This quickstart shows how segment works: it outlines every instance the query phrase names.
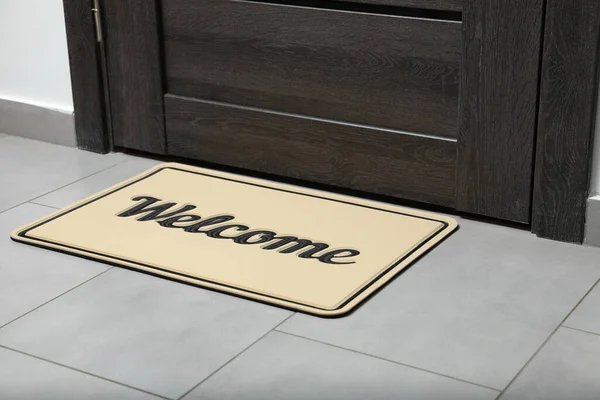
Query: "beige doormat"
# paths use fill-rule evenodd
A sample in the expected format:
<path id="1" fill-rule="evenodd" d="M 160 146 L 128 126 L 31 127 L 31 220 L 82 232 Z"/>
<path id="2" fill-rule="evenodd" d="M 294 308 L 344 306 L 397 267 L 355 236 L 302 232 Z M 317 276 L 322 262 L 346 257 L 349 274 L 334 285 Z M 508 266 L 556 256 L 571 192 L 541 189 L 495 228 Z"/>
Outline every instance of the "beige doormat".
<path id="1" fill-rule="evenodd" d="M 348 312 L 457 228 L 455 219 L 383 203 L 211 170 L 170 163 L 157 166 L 146 172 L 13 232 L 11 237 L 17 241 L 163 276 L 177 280 L 321 316 L 337 316 Z"/>

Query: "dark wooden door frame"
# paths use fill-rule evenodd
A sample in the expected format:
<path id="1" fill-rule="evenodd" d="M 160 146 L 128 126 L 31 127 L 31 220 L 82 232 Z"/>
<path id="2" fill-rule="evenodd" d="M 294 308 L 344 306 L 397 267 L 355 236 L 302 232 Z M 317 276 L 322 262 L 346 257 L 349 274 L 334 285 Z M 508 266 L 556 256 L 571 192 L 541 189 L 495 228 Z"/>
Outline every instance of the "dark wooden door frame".
<path id="1" fill-rule="evenodd" d="M 519 223 L 529 223 L 531 212 L 531 186 L 533 169 L 539 65 L 543 32 L 544 0 L 464 0 L 462 21 L 463 25 L 463 64 L 461 74 L 457 166 L 457 211 Z"/>
<path id="2" fill-rule="evenodd" d="M 105 98 L 106 94 L 104 85 L 102 47 L 97 38 L 95 21 L 93 12 L 94 4 L 93 0 L 63 0 L 71 77 L 77 147 L 82 149 L 99 153 L 105 153 L 111 151 L 112 146 L 110 137 L 109 114 Z"/>
<path id="3" fill-rule="evenodd" d="M 539 236 L 567 242 L 581 243 L 584 238 L 586 203 L 588 196 L 598 91 L 598 81 L 600 25 L 600 2 L 592 0 L 547 0 L 541 78 L 532 218 L 532 231 Z"/>
<path id="4" fill-rule="evenodd" d="M 591 145 L 593 138 L 598 86 L 598 49 L 600 33 L 600 3 L 587 0 L 546 0 L 545 23 L 541 69 L 540 89 L 538 118 L 531 220 L 532 232 L 544 237 L 571 242 L 582 242 L 585 219 L 585 211 L 591 167 Z M 93 0 L 64 0 L 64 5 L 72 83 L 78 148 L 103 153 L 112 149 L 103 75 L 102 47 L 97 41 L 93 13 Z M 507 15 L 518 16 L 509 12 L 508 1 L 503 5 L 495 0 L 467 0 L 466 12 L 474 13 L 507 10 Z M 459 198 L 459 204 L 468 204 L 470 208 L 480 208 L 488 202 L 494 202 L 493 188 L 489 184 L 481 188 L 476 198 Z M 510 143 L 485 143 L 480 159 L 462 162 L 473 162 L 473 180 L 480 182 L 485 170 L 485 151 L 496 145 L 511 145 Z M 500 101 L 493 93 L 486 93 L 484 98 Z M 507 215 L 490 215 L 510 219 L 511 210 L 507 208 Z M 510 175 L 515 177 L 520 168 L 513 168 Z M 508 34 L 501 25 L 498 29 L 499 34 Z M 465 182 L 472 177 L 458 177 Z M 483 177 L 489 181 L 499 177 Z"/>

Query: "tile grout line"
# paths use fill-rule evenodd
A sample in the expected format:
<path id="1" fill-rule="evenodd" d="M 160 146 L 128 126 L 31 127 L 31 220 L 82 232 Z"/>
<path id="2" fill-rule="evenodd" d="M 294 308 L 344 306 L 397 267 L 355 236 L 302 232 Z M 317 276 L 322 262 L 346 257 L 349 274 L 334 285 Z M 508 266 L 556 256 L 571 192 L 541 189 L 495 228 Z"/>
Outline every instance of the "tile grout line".
<path id="1" fill-rule="evenodd" d="M 123 163 L 123 161 L 122 161 L 111 165 L 107 167 L 97 171 L 91 174 L 59 187 L 45 193 L 33 198 L 29 199 L 28 202 L 32 202 L 42 197 L 50 194 L 69 186 L 89 178 L 111 169 Z M 42 205 L 44 204 L 40 204 L 38 205 Z"/>
<path id="2" fill-rule="evenodd" d="M 297 313 L 294 312 L 268 331 L 242 350 L 219 367 L 182 395 L 176 399 L 181 400 L 201 385 L 228 365 L 253 346 L 264 338 L 269 334 L 276 331 L 276 329 L 284 323 L 289 319 Z"/>
<path id="3" fill-rule="evenodd" d="M 25 201 L 15 205 L 3 210 L 0 210 L 0 214 L 10 211 L 20 206 L 30 203 L 30 200 L 26 200 L 28 201 Z M 36 203 L 36 206 L 37 205 L 45 207 L 52 208 L 52 207 L 39 204 Z"/>
<path id="4" fill-rule="evenodd" d="M 599 285 L 600 279 L 598 279 L 591 287 L 582 297 L 569 312 L 540 346 L 517 373 L 510 381 L 501 392 L 495 400 L 500 400 L 515 381 L 521 376 L 524 371 L 528 366 L 535 358 L 552 338 L 561 327 L 563 327 L 565 322 L 578 307 L 594 289 Z"/>
<path id="5" fill-rule="evenodd" d="M 275 329 L 276 332 L 287 335 L 303 339 L 324 345 L 358 354 L 362 355 L 382 361 L 387 362 L 432 374 L 464 383 L 495 391 L 500 393 L 500 389 L 495 388 L 477 383 L 458 378 L 422 368 L 400 362 L 352 349 L 340 346 L 303 336 Z"/>
<path id="6" fill-rule="evenodd" d="M 71 370 L 105 381 L 121 386 L 129 388 L 137 391 L 164 399 L 171 400 L 170 398 L 154 393 L 120 382 L 104 377 L 82 370 L 66 365 L 47 359 L 28 353 L 9 347 L 0 344 L 0 348 L 3 348 L 9 351 L 15 352 L 20 354 L 40 360 L 51 364 Z"/>
<path id="7" fill-rule="evenodd" d="M 581 329 L 580 329 L 565 325 L 562 325 L 562 327 L 568 329 L 581 332 L 583 333 L 592 334 L 590 335 L 600 336 L 600 333 L 598 333 Z"/>
<path id="8" fill-rule="evenodd" d="M 32 201 L 28 201 L 27 203 L 22 203 L 25 204 L 31 204 L 46 207 L 59 210 L 60 208 L 52 206 L 51 206 L 44 204 L 37 203 Z"/>
<path id="9" fill-rule="evenodd" d="M 33 312 L 53 301 L 78 288 L 83 285 L 115 268 L 110 266 L 109 268 L 90 278 L 84 281 L 62 293 L 41 304 L 21 315 L 0 326 L 0 331 L 5 327 L 16 321 Z"/>
<path id="10" fill-rule="evenodd" d="M 108 170 L 122 163 L 123 162 L 119 162 L 80 178 L 46 192 L 15 205 L 3 210 L 0 210 L 0 214 L 4 213 L 23 205 L 29 203 L 56 209 L 55 207 L 49 206 L 39 203 L 35 203 L 32 201 L 64 188 L 81 181 Z"/>

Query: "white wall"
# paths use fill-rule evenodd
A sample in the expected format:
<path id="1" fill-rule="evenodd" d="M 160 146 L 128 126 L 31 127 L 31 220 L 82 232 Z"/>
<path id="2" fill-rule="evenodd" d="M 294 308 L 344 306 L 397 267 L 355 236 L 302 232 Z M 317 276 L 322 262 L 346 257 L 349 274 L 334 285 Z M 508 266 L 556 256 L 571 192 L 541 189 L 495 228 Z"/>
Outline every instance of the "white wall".
<path id="1" fill-rule="evenodd" d="M 73 112 L 69 66 L 62 0 L 0 0 L 0 99 L 6 99 L 69 112 Z"/>

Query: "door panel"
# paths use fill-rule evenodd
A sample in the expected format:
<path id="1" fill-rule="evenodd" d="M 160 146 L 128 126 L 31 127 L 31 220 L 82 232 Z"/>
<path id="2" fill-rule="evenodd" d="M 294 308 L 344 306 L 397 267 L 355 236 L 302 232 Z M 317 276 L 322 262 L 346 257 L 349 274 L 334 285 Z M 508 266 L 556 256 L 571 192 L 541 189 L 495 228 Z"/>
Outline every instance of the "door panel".
<path id="1" fill-rule="evenodd" d="M 339 0 L 345 2 L 392 6 L 401 7 L 408 7 L 420 9 L 452 11 L 458 11 L 462 10 L 463 0 Z"/>
<path id="2" fill-rule="evenodd" d="M 105 35 L 107 58 L 107 69 L 113 136 L 113 142 L 115 146 L 162 154 L 166 153 L 163 107 L 162 62 L 160 58 L 159 33 L 160 22 L 155 1 L 107 0 L 103 9 L 105 24 Z"/>
<path id="3" fill-rule="evenodd" d="M 464 212 L 529 223 L 530 205 L 542 21 L 544 1 L 448 0 L 321 0 L 253 0 L 104 0 L 110 95 L 112 103 L 114 139 L 118 146 L 212 162 L 452 207 Z"/>
<path id="4" fill-rule="evenodd" d="M 167 93 L 284 112 L 453 138 L 457 137 L 458 96 L 461 54 L 461 22 L 432 20 L 312 8 L 290 7 L 272 4 L 223 0 L 164 0 L 162 6 Z"/>
<path id="5" fill-rule="evenodd" d="M 266 172 L 274 174 L 405 198 L 452 207 L 455 201 L 455 170 L 456 146 L 453 140 L 397 133 L 379 129 L 270 112 L 263 110 L 166 95 L 165 102 L 169 154 Z"/>
<path id="6" fill-rule="evenodd" d="M 471 0 L 466 5 L 464 13 L 464 56 L 462 76 L 461 111 L 458 151 L 457 177 L 458 181 L 457 206 L 459 210 L 517 222 L 528 223 L 530 218 L 535 129 L 537 114 L 537 106 L 543 11 L 544 0 L 521 0 L 517 8 L 513 2 L 493 0 Z"/>

